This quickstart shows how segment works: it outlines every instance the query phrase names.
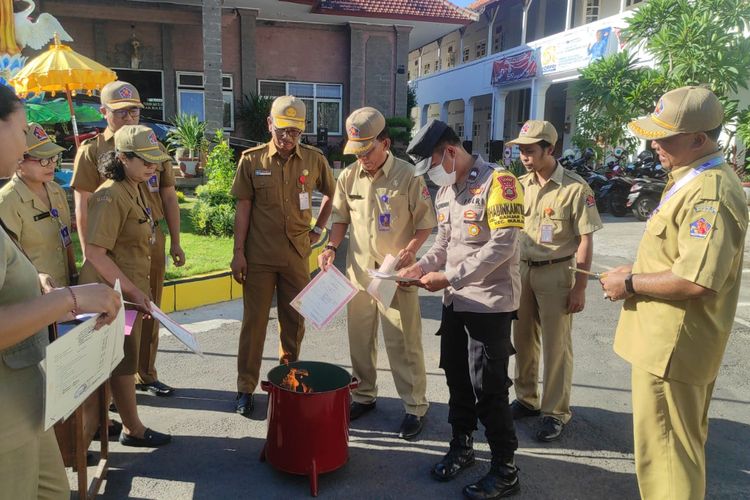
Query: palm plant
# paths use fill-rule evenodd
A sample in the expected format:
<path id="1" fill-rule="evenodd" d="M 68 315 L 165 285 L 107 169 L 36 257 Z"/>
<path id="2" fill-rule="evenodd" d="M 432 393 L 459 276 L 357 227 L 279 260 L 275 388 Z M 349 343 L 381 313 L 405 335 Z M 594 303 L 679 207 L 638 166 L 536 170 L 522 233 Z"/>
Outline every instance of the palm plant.
<path id="1" fill-rule="evenodd" d="M 204 139 L 206 127 L 205 122 L 200 121 L 196 115 L 182 113 L 173 118 L 172 123 L 174 128 L 168 132 L 167 138 L 167 142 L 171 149 L 175 150 L 179 148 L 183 148 L 189 151 L 189 157 L 192 158 L 196 156 Z"/>

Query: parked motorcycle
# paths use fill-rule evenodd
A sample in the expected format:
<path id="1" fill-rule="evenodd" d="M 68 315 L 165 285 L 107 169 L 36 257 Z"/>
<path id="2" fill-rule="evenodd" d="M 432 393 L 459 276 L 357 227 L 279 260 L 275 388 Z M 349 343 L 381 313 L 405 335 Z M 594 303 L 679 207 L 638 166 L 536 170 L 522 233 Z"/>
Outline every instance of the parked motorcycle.
<path id="1" fill-rule="evenodd" d="M 658 205 L 661 199 L 666 183 L 663 179 L 640 178 L 632 186 L 628 196 L 627 207 L 630 208 L 637 219 L 643 221 L 647 220 Z"/>

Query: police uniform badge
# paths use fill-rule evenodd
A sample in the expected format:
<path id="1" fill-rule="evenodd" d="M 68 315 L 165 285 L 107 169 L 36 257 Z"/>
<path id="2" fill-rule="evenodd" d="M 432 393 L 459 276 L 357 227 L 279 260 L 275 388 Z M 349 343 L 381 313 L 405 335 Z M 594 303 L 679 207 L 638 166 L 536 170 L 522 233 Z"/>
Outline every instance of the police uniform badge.
<path id="1" fill-rule="evenodd" d="M 517 192 L 515 186 L 515 179 L 511 176 L 500 176 L 496 179 L 500 182 L 502 189 L 503 197 L 507 200 L 511 201 L 517 199 Z"/>

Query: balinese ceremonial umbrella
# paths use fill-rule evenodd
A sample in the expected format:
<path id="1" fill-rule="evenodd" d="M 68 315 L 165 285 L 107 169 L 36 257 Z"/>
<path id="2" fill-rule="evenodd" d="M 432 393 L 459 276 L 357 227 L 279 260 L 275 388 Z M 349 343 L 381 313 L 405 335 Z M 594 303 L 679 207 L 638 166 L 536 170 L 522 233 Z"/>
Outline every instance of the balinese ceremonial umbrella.
<path id="1" fill-rule="evenodd" d="M 19 95 L 24 98 L 29 93 L 52 92 L 65 92 L 70 112 L 76 145 L 79 146 L 77 123 L 72 102 L 72 95 L 78 91 L 86 91 L 90 96 L 94 90 L 99 90 L 106 84 L 117 79 L 116 73 L 108 68 L 74 51 L 68 46 L 60 44 L 59 38 L 55 34 L 55 39 L 46 52 L 29 61 L 24 68 L 15 75 L 10 81 Z"/>

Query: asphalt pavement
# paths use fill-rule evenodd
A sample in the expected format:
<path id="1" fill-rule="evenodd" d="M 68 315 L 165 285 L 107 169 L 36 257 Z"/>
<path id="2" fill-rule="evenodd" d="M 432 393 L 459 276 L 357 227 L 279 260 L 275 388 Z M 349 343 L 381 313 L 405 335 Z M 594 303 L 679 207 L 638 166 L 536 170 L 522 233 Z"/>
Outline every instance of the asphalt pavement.
<path id="1" fill-rule="evenodd" d="M 249 419 L 233 413 L 236 376 L 236 356 L 242 312 L 241 300 L 171 314 L 173 318 L 195 333 L 205 353 L 205 359 L 189 353 L 163 329 L 157 365 L 161 380 L 178 388 L 174 397 L 166 398 L 138 394 L 140 416 L 147 426 L 174 435 L 173 443 L 160 449 L 132 449 L 113 443 L 110 456 L 111 469 L 101 494 L 103 498 L 180 499 L 309 498 L 308 478 L 279 472 L 259 459 L 266 435 L 267 395 L 258 388 L 254 415 Z M 599 284 L 593 280 L 588 288 L 586 309 L 574 318 L 573 418 L 559 441 L 543 445 L 533 438 L 536 420 L 522 421 L 516 426 L 520 444 L 517 456 L 522 490 L 517 499 L 638 499 L 633 458 L 629 365 L 613 353 L 612 343 L 620 306 L 603 299 Z M 447 418 L 448 393 L 443 373 L 438 367 L 439 347 L 437 332 L 441 309 L 441 295 L 421 291 L 423 339 L 428 378 L 428 397 L 431 402 L 425 430 L 414 443 L 401 440 L 396 435 L 404 410 L 397 396 L 382 343 L 378 360 L 379 392 L 377 408 L 351 424 L 350 459 L 341 469 L 320 476 L 320 498 L 352 499 L 460 498 L 462 486 L 483 476 L 490 458 L 481 427 L 475 435 L 479 462 L 453 482 L 439 483 L 429 477 L 429 468 L 445 453 L 450 434 Z M 708 499 L 747 498 L 750 490 L 750 383 L 747 375 L 750 364 L 750 289 L 743 285 L 735 324 L 716 385 L 710 412 L 709 438 L 707 447 Z M 604 270 L 633 260 L 645 223 L 604 216 L 605 228 L 595 235 L 594 270 Z M 341 314 L 323 330 L 307 329 L 301 359 L 331 362 L 350 370 L 345 314 Z M 271 313 L 261 373 L 265 374 L 277 363 L 278 349 L 276 308 Z M 747 255 L 742 284 L 747 285 L 749 275 Z M 344 252 L 340 252 L 336 263 L 342 269 Z"/>

